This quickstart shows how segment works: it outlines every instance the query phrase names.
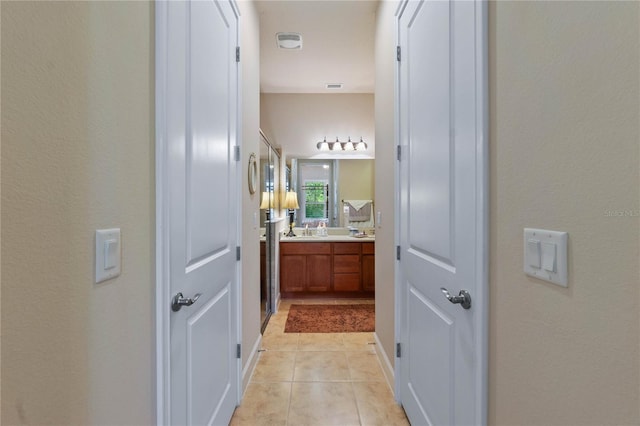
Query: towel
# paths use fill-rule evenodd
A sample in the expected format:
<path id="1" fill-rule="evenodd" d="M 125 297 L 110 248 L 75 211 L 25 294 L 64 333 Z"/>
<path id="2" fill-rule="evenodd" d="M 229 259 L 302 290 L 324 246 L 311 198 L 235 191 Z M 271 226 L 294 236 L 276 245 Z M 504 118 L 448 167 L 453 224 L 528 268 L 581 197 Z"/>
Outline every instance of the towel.
<path id="1" fill-rule="evenodd" d="M 348 222 L 365 222 L 371 220 L 371 200 L 349 200 L 344 202 L 349 205 Z"/>
<path id="2" fill-rule="evenodd" d="M 372 200 L 346 200 L 344 201 L 347 205 L 348 204 L 354 208 L 355 210 L 359 210 L 366 205 L 372 203 Z"/>

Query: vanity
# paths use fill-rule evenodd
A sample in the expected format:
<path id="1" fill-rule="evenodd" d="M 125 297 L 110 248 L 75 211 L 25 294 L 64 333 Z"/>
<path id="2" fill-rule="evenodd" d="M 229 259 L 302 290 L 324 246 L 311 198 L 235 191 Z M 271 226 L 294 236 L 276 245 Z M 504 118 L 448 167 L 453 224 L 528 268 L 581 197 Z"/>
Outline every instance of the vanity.
<path id="1" fill-rule="evenodd" d="M 280 288 L 282 297 L 289 298 L 322 297 L 349 298 L 370 298 L 374 296 L 375 286 L 375 239 L 371 237 L 359 238 L 343 235 L 330 235 L 326 237 L 299 237 L 281 238 L 280 243 Z"/>

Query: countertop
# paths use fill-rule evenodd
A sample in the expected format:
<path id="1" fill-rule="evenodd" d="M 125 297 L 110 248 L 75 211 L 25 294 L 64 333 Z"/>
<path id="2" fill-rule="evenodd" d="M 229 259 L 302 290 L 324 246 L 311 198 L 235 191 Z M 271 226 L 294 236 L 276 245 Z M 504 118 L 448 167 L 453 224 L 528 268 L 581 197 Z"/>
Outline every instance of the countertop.
<path id="1" fill-rule="evenodd" d="M 287 237 L 285 236 L 280 239 L 280 242 L 284 243 L 291 242 L 375 242 L 375 235 L 368 235 L 365 237 L 357 237 L 346 235 L 329 235 L 325 237 L 313 236 L 303 236 L 299 234 L 295 237 Z"/>

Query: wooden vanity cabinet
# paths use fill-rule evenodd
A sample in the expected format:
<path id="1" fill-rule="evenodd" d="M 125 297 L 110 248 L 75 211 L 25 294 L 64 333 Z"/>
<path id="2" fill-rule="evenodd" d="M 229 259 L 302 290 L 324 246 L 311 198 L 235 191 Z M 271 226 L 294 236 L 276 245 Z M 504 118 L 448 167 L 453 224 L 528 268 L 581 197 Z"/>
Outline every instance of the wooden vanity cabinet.
<path id="1" fill-rule="evenodd" d="M 283 297 L 323 296 L 328 297 L 368 297 L 373 295 L 374 286 L 374 242 L 288 242 L 280 244 L 280 284 Z"/>

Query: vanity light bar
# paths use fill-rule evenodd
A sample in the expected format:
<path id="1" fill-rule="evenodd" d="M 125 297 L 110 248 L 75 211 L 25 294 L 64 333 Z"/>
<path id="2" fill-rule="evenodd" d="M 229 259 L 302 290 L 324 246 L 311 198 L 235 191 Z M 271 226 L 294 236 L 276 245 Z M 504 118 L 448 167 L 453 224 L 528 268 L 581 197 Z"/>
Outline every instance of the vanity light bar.
<path id="1" fill-rule="evenodd" d="M 346 142 L 341 141 L 337 138 L 332 142 L 327 142 L 326 138 L 325 136 L 324 140 L 317 143 L 317 149 L 321 151 L 349 151 L 366 150 L 368 147 L 361 137 L 359 142 L 352 142 L 350 136 Z"/>

